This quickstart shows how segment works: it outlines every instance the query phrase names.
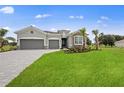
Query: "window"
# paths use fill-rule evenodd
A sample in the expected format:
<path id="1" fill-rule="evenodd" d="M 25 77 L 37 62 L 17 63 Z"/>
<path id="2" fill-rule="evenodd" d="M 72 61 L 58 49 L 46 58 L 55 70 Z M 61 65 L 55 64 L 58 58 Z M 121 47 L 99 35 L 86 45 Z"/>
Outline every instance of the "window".
<path id="1" fill-rule="evenodd" d="M 32 34 L 35 32 L 31 31 L 29 32 Z"/>
<path id="2" fill-rule="evenodd" d="M 74 44 L 77 45 L 82 45 L 83 44 L 83 40 L 82 36 L 75 36 L 74 39 Z"/>

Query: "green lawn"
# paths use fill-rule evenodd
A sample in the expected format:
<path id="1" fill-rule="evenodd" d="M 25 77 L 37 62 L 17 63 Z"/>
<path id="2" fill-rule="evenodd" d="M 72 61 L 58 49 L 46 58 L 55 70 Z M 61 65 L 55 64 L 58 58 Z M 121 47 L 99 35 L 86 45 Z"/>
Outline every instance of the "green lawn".
<path id="1" fill-rule="evenodd" d="M 65 87 L 65 86 L 69 87 L 73 86 L 76 87 L 81 86 L 79 87 L 86 86 L 90 87 L 103 86 L 123 86 L 124 88 L 124 50 L 122 47 L 121 49 L 117 48 L 105 48 L 107 49 L 103 49 L 100 51 L 95 51 L 84 53 L 66 54 L 62 51 L 46 54 L 31 65 L 23 71 L 20 75 L 10 82 L 7 86 L 23 86 L 21 87 L 28 86 L 32 86 L 37 87 L 35 86 L 52 87 L 56 86 L 58 87 L 60 86 Z"/>

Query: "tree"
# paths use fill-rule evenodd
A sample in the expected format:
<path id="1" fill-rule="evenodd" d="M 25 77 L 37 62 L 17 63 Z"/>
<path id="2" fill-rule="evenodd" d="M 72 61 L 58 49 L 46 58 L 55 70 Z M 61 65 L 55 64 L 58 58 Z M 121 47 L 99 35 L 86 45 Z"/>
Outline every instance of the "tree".
<path id="1" fill-rule="evenodd" d="M 99 44 L 103 44 L 102 40 L 104 39 L 104 33 L 100 33 L 98 38 L 99 40 Z"/>
<path id="2" fill-rule="evenodd" d="M 13 37 L 6 37 L 7 40 L 11 41 L 10 43 L 9 41 L 9 45 L 15 46 L 16 44 L 17 46 L 16 39 Z"/>
<path id="3" fill-rule="evenodd" d="M 4 37 L 8 31 L 8 30 L 2 28 L 1 30 L 0 28 L 0 37 Z"/>
<path id="4" fill-rule="evenodd" d="M 108 46 L 109 44 L 112 48 L 114 46 L 115 38 L 113 35 L 108 35 Z"/>
<path id="5" fill-rule="evenodd" d="M 115 41 L 118 41 L 124 39 L 124 36 L 116 35 L 112 35 L 115 37 Z"/>
<path id="6" fill-rule="evenodd" d="M 15 38 L 11 37 L 6 37 L 7 40 L 12 40 L 10 41 L 15 42 L 17 40 Z"/>
<path id="7" fill-rule="evenodd" d="M 98 40 L 99 35 L 99 31 L 96 29 L 97 30 L 92 30 L 92 32 L 95 36 L 95 38 L 96 50 L 100 49 L 99 48 L 99 38 Z"/>
<path id="8" fill-rule="evenodd" d="M 0 48 L 3 47 L 4 41 L 6 41 L 4 38 L 4 37 L 8 31 L 8 30 L 2 28 L 1 30 L 0 28 Z"/>
<path id="9" fill-rule="evenodd" d="M 87 45 L 91 45 L 92 43 L 92 42 L 87 36 Z"/>
<path id="10" fill-rule="evenodd" d="M 83 49 L 86 49 L 87 40 L 85 39 L 87 39 L 87 35 L 86 30 L 87 29 L 83 28 L 81 29 L 80 30 L 81 35 L 82 33 L 83 39 Z"/>
<path id="11" fill-rule="evenodd" d="M 104 35 L 103 43 L 106 47 L 106 45 L 110 45 L 111 47 L 114 46 L 115 38 L 113 35 Z"/>
<path id="12" fill-rule="evenodd" d="M 110 45 L 111 47 L 115 45 L 114 44 L 115 40 L 116 42 L 115 35 L 104 35 L 99 37 L 100 43 L 100 44 L 104 44 L 105 46 Z"/>

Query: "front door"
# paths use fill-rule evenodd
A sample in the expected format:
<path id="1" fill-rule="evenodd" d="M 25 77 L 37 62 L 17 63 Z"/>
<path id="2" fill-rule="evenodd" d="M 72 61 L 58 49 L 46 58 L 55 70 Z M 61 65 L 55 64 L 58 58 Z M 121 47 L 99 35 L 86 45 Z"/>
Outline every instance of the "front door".
<path id="1" fill-rule="evenodd" d="M 62 48 L 67 48 L 67 38 L 62 38 Z"/>

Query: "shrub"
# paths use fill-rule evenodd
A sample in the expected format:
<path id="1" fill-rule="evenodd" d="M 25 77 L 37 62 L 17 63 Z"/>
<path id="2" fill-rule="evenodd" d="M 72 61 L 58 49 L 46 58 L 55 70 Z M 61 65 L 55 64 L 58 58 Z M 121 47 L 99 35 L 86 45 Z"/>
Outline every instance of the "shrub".
<path id="1" fill-rule="evenodd" d="M 0 47 L 0 52 L 4 52 L 12 50 L 16 50 L 18 48 L 16 46 L 6 45 L 4 46 L 1 48 Z"/>
<path id="2" fill-rule="evenodd" d="M 86 48 L 88 49 L 83 49 L 80 47 L 72 47 L 74 48 L 69 48 L 66 50 L 63 51 L 66 53 L 81 53 L 91 51 L 91 47 Z"/>
<path id="3" fill-rule="evenodd" d="M 10 42 L 9 45 L 14 46 L 18 45 L 17 44 L 16 42 Z"/>

